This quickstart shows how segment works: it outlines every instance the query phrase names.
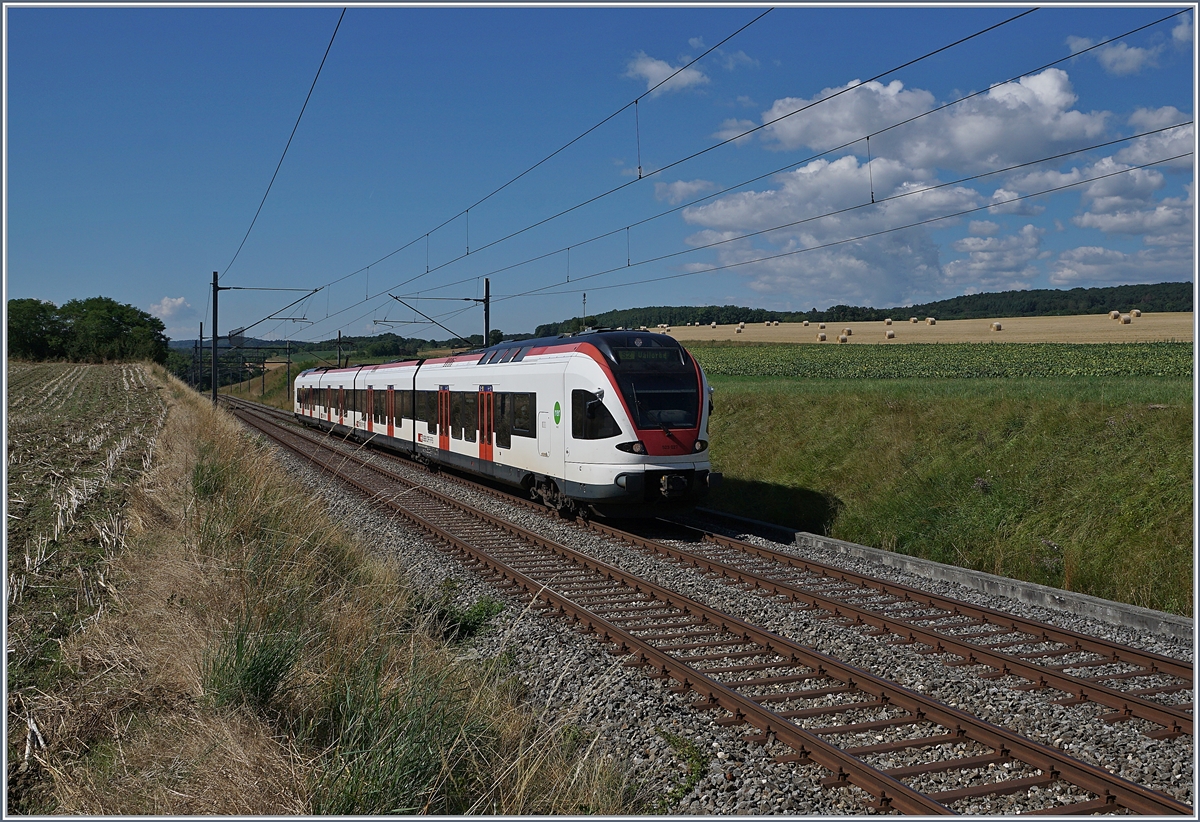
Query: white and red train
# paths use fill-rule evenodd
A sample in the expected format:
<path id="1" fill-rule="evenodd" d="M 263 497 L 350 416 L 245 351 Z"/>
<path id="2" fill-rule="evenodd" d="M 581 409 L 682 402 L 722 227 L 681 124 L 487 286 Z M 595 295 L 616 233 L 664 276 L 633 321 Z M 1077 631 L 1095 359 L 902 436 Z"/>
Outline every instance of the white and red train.
<path id="1" fill-rule="evenodd" d="M 351 367 L 310 369 L 298 375 L 295 385 L 295 414 L 301 422 L 389 448 L 435 464 L 446 465 L 523 488 L 552 507 L 569 512 L 589 509 L 603 515 L 640 515 L 670 506 L 695 504 L 721 477 L 710 469 L 707 426 L 711 411 L 710 388 L 698 363 L 675 339 L 660 333 L 604 329 L 567 336 L 501 343 L 481 351 L 447 357 Z"/>

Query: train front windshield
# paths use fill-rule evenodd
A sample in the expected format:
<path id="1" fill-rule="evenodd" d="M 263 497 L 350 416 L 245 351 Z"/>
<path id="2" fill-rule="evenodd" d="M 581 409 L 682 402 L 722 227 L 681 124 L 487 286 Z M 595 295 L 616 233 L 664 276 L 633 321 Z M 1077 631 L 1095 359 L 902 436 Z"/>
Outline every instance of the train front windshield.
<path id="1" fill-rule="evenodd" d="M 650 346 L 643 348 L 611 348 L 617 362 L 614 372 L 618 385 L 633 416 L 634 425 L 640 429 L 670 429 L 693 428 L 698 425 L 700 404 L 700 388 L 696 372 L 689 356 L 681 348 Z"/>

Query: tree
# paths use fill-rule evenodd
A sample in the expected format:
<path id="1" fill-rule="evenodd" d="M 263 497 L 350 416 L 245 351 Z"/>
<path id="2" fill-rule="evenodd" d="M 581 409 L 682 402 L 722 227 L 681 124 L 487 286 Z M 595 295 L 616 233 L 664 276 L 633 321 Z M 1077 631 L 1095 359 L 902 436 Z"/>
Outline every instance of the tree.
<path id="1" fill-rule="evenodd" d="M 167 358 L 168 340 L 164 333 L 165 326 L 160 320 L 132 306 L 104 297 L 96 297 L 83 300 L 70 300 L 58 310 L 64 327 L 65 355 L 75 362 L 97 362 L 131 360 L 150 360 L 164 364 Z"/>
<path id="2" fill-rule="evenodd" d="M 8 352 L 10 357 L 40 360 L 62 357 L 64 353 L 63 347 L 64 331 L 58 308 L 52 303 L 34 299 L 13 299 L 8 301 L 8 321 L 7 332 Z"/>

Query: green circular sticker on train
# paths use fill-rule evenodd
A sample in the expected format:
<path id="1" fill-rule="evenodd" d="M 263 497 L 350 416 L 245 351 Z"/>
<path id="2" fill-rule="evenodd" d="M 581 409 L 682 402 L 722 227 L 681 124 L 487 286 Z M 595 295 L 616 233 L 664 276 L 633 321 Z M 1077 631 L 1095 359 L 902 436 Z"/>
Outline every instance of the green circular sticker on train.
<path id="1" fill-rule="evenodd" d="M 560 403 L 556 401 L 554 405 L 554 420 L 556 425 L 560 424 L 561 418 L 561 407 Z"/>

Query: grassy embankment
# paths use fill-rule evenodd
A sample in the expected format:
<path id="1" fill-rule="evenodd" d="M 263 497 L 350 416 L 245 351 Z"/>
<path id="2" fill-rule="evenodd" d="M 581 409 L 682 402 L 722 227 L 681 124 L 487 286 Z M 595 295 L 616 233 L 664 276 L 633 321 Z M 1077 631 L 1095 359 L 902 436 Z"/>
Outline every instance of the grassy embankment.
<path id="1" fill-rule="evenodd" d="M 80 814 L 314 814 L 434 812 L 552 813 L 631 812 L 633 790 L 617 767 L 589 747 L 590 739 L 570 726 L 542 724 L 519 706 L 520 690 L 507 659 L 461 661 L 462 649 L 443 637 L 477 630 L 495 607 L 412 593 L 396 567 L 368 553 L 341 523 L 331 521 L 320 502 L 278 468 L 266 447 L 249 438 L 236 422 L 172 379 L 168 385 L 170 411 L 154 445 L 154 463 L 139 483 L 124 490 L 123 529 L 105 567 L 106 606 L 83 633 L 65 626 L 53 679 L 29 694 L 22 710 L 42 729 L 19 796 L 9 795 L 9 810 Z M 9 737 L 9 761 L 21 761 L 20 741 Z"/>
<path id="2" fill-rule="evenodd" d="M 1108 376 L 954 378 L 832 378 L 837 372 L 883 374 L 879 362 L 921 370 L 898 349 L 879 348 L 861 357 L 882 358 L 866 369 L 859 360 L 834 361 L 851 349 L 822 351 L 822 362 L 797 363 L 793 348 L 692 346 L 716 387 L 711 456 L 727 480 L 710 501 L 712 507 L 854 542 L 1185 615 L 1192 615 L 1193 468 L 1191 346 L 1094 351 L 1090 369 Z M 939 369 L 951 369 L 956 359 L 991 356 L 991 364 L 975 363 L 984 372 L 1006 373 L 1001 348 L 941 346 L 937 352 Z M 809 367 L 823 378 L 735 376 L 736 372 L 801 374 Z M 1016 349 L 1020 372 L 1029 373 L 1028 351 Z M 1123 370 L 1136 376 L 1113 376 L 1107 369 Z M 1052 346 L 1042 349 L 1041 358 L 1055 356 Z"/>
<path id="3" fill-rule="evenodd" d="M 1066 345 L 1062 344 L 792 346 L 691 342 L 717 391 L 712 431 L 713 460 L 727 482 L 708 502 L 715 508 L 872 546 L 1181 614 L 1192 614 L 1192 344 L 1180 343 Z M 281 370 L 268 375 L 266 401 L 290 408 Z M 258 400 L 259 380 L 234 392 Z"/>

